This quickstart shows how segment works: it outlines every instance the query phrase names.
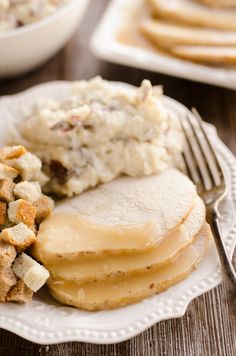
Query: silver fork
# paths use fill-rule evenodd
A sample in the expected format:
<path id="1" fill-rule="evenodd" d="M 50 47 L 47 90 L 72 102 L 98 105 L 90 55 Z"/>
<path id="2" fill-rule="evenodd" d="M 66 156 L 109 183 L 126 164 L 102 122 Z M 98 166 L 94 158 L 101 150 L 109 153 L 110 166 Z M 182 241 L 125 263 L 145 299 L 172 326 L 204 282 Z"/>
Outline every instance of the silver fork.
<path id="1" fill-rule="evenodd" d="M 214 149 L 207 135 L 201 118 L 197 111 L 193 108 L 192 112 L 196 120 L 191 117 L 191 115 L 187 115 L 184 119 L 180 120 L 185 137 L 186 142 L 186 146 L 183 153 L 183 157 L 187 172 L 191 180 L 196 184 L 198 192 L 204 201 L 206 206 L 206 219 L 209 224 L 210 225 L 219 256 L 224 277 L 230 292 L 230 307 L 232 307 L 235 318 L 236 316 L 236 274 L 225 247 L 219 222 L 219 205 L 226 195 L 226 188 L 224 176 L 218 159 Z"/>

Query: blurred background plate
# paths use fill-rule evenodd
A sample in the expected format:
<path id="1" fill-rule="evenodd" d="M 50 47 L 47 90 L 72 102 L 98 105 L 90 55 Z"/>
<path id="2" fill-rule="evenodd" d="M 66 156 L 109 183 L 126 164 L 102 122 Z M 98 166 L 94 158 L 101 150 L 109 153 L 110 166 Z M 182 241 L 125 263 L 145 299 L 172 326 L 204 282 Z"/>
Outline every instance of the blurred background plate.
<path id="1" fill-rule="evenodd" d="M 53 14 L 43 19 L 31 24 L 27 25 L 8 31 L 0 33 L 0 79 L 6 77 L 10 77 L 25 73 L 35 68 L 47 60 L 63 47 L 77 28 L 82 19 L 88 4 L 89 4 L 89 0 L 71 0 L 70 2 L 59 9 Z"/>
<path id="2" fill-rule="evenodd" d="M 236 89 L 236 67 L 216 67 L 195 63 L 170 56 L 156 49 L 152 50 L 147 47 L 146 48 L 136 47 L 127 43 L 121 42 L 118 38 L 121 30 L 127 28 L 137 20 L 137 14 L 147 1 L 143 0 L 137 0 L 133 1 L 121 0 L 112 0 L 94 33 L 90 45 L 92 52 L 98 57 L 107 61 L 139 68 L 183 78 L 220 86 L 232 89 Z"/>

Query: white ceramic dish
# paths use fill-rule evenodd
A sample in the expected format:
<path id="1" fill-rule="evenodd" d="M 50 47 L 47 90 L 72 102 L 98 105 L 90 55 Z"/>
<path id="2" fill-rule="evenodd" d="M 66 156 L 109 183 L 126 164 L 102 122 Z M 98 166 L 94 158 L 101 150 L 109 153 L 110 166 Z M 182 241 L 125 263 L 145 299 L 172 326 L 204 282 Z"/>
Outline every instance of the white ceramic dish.
<path id="1" fill-rule="evenodd" d="M 82 341 L 94 343 L 116 343 L 133 337 L 161 320 L 183 316 L 190 302 L 199 295 L 208 291 L 218 285 L 221 281 L 221 274 L 215 249 L 213 245 L 197 269 L 185 280 L 164 292 L 133 305 L 111 311 L 87 312 L 58 304 L 50 297 L 45 289 L 35 296 L 32 302 L 26 305 L 0 304 L 0 327 L 11 331 L 31 341 L 43 344 L 51 344 L 68 341 Z M 4 144 L 11 125 L 15 124 L 30 112 L 32 104 L 41 97 L 63 98 L 69 94 L 72 84 L 68 82 L 53 82 L 37 86 L 19 94 L 0 98 L 0 145 Z M 235 212 L 236 204 L 236 161 L 233 155 L 219 139 L 214 128 L 207 125 L 212 141 L 218 152 L 224 168 L 228 189 L 228 198 L 221 210 L 221 220 L 227 251 L 232 256 L 235 244 L 236 226 Z M 179 114 L 186 113 L 187 108 L 172 99 L 165 97 L 166 104 L 169 109 Z M 125 85 L 119 83 L 116 85 Z"/>
<path id="2" fill-rule="evenodd" d="M 0 34 L 0 78 L 18 75 L 33 69 L 43 63 L 59 50 L 67 41 L 72 34 L 76 29 L 82 17 L 90 0 L 70 0 L 72 1 L 56 11 L 53 15 L 29 25 L 9 31 Z"/>
<path id="3" fill-rule="evenodd" d="M 112 0 L 97 28 L 96 29 L 91 41 L 91 51 L 99 58 L 112 62 L 126 65 L 134 67 L 175 76 L 205 83 L 218 85 L 227 88 L 236 89 L 236 67 L 228 68 L 212 67 L 191 62 L 166 55 L 158 51 L 154 52 L 144 49 L 123 44 L 118 41 L 116 37 L 119 30 L 129 23 L 134 20 L 132 19 L 138 8 L 142 5 L 145 0 L 125 1 L 127 0 Z"/>

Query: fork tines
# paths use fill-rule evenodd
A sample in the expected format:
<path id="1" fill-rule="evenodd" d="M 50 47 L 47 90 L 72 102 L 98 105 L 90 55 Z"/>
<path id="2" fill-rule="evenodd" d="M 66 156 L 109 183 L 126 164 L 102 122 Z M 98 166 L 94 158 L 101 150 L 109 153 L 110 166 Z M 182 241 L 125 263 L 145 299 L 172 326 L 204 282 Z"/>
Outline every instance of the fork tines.
<path id="1" fill-rule="evenodd" d="M 187 171 L 188 174 L 195 184 L 200 188 L 208 191 L 217 186 L 224 184 L 224 180 L 223 173 L 214 149 L 209 139 L 207 134 L 203 123 L 201 118 L 196 109 L 192 109 L 192 114 L 186 114 L 186 116 L 180 120 L 183 131 L 185 136 L 186 144 L 183 156 Z M 194 115 L 195 121 L 192 116 L 192 115 Z"/>

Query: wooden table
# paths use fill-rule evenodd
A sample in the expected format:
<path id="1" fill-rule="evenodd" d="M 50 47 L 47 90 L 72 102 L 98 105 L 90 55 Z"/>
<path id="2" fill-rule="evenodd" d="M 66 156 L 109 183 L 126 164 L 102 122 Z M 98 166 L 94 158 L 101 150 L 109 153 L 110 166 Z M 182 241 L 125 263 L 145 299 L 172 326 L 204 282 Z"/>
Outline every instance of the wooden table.
<path id="1" fill-rule="evenodd" d="M 165 356 L 231 356 L 236 355 L 236 332 L 232 326 L 232 320 L 228 307 L 228 299 L 223 284 L 214 290 L 198 298 L 191 303 L 184 317 L 161 322 L 151 328 L 142 334 L 128 341 L 115 345 L 104 346 L 81 343 L 71 343 L 49 346 L 40 346 L 24 340 L 6 331 L 0 330 L 0 356 L 34 356 L 38 355 L 57 356 L 81 355 L 98 356 Z M 108 63 L 95 59 L 89 51 L 88 42 L 98 20 L 103 13 L 108 0 L 94 0 L 79 30 L 70 41 L 65 48 L 46 64 L 34 72 L 20 78 L 0 82 L 0 95 L 16 93 L 36 84 L 53 80 L 64 80 L 87 79 L 99 74 L 106 79 L 124 81 L 138 86 L 143 78 L 149 78 L 153 84 L 162 84 L 166 94 L 178 100 L 189 107 L 195 106 L 206 120 L 217 126 L 219 134 L 228 147 L 236 154 L 236 92 L 228 90 L 135 69 Z"/>

